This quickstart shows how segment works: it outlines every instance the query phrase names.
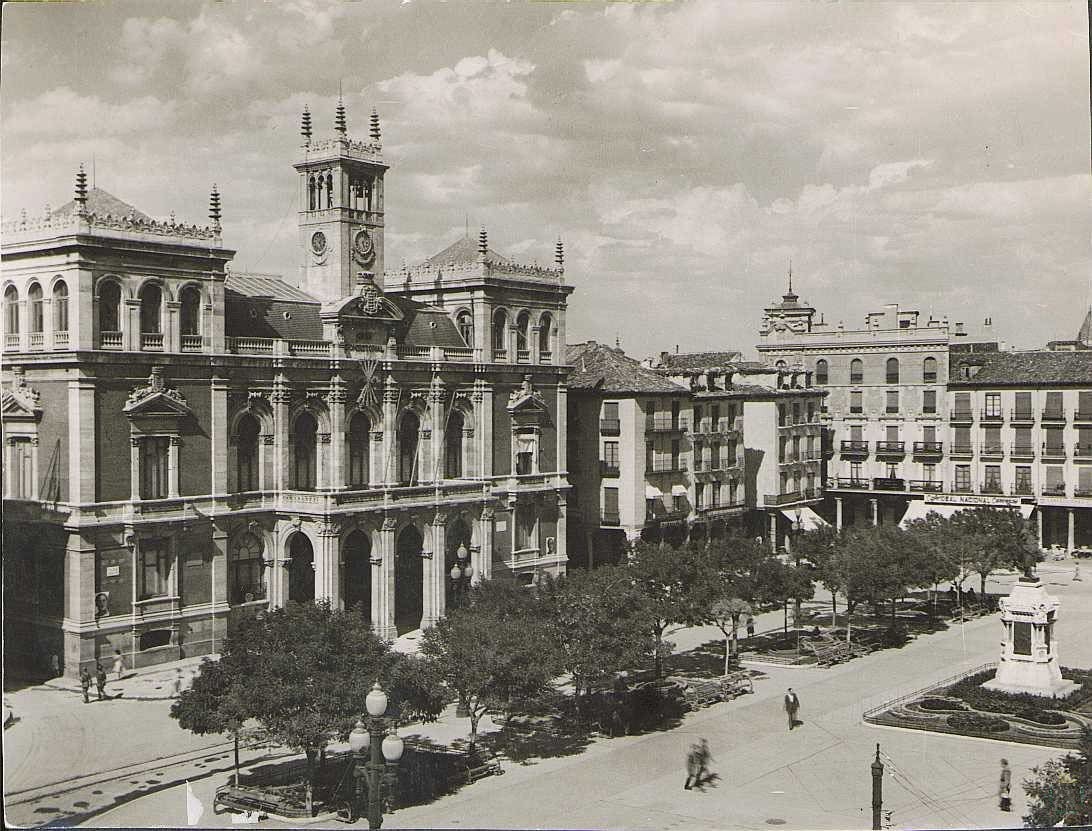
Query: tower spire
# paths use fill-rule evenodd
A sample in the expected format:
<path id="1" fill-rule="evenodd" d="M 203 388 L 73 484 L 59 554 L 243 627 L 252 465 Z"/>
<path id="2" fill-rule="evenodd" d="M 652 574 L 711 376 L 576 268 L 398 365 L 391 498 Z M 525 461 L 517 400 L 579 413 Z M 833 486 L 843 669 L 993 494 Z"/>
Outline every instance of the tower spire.
<path id="1" fill-rule="evenodd" d="M 790 256 L 788 266 L 788 294 L 791 296 L 793 292 L 792 287 L 792 261 Z"/>
<path id="2" fill-rule="evenodd" d="M 370 122 L 370 136 L 375 143 L 380 143 L 381 137 L 379 118 L 376 108 L 374 106 L 371 111 Z"/>
<path id="3" fill-rule="evenodd" d="M 335 128 L 338 133 L 344 136 L 347 132 L 347 127 L 346 112 L 341 91 L 341 85 L 339 81 L 339 94 L 335 119 Z"/>
<path id="4" fill-rule="evenodd" d="M 87 175 L 82 162 L 76 175 L 75 186 L 75 195 L 74 199 L 77 204 L 77 213 L 82 215 L 86 213 L 87 209 Z"/>
<path id="5" fill-rule="evenodd" d="M 555 249 L 555 262 L 559 271 L 564 272 L 564 246 L 560 235 L 559 234 Z"/>
<path id="6" fill-rule="evenodd" d="M 211 190 L 209 200 L 209 217 L 212 223 L 214 229 L 220 230 L 221 224 L 221 206 L 220 195 L 216 184 L 214 183 Z"/>
<path id="7" fill-rule="evenodd" d="M 482 225 L 479 235 L 478 246 L 479 260 L 484 262 L 486 256 L 488 251 L 488 240 L 486 228 Z"/>
<path id="8" fill-rule="evenodd" d="M 312 135 L 312 127 L 311 114 L 307 105 L 305 105 L 302 114 L 300 132 L 304 139 L 304 143 L 308 145 L 310 144 Z"/>

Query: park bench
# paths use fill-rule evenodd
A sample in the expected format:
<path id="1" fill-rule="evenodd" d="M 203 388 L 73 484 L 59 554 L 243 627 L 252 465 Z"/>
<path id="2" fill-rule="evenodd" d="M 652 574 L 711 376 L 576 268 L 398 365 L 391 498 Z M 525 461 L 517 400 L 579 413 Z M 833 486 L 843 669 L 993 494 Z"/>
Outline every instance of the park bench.
<path id="1" fill-rule="evenodd" d="M 465 769 L 466 783 L 470 784 L 482 778 L 492 775 L 500 775 L 504 772 L 498 759 L 476 753 L 472 755 L 468 755 Z"/>
<path id="2" fill-rule="evenodd" d="M 686 681 L 682 693 L 687 709 L 694 710 L 725 699 L 724 690 L 718 678 L 704 681 Z"/>
<path id="3" fill-rule="evenodd" d="M 284 807 L 279 800 L 261 795 L 251 791 L 238 788 L 232 785 L 225 785 L 218 788 L 214 797 L 213 808 L 214 813 L 218 814 L 224 811 L 234 811 L 243 812 L 252 811 L 267 814 L 284 814 Z"/>
<path id="4" fill-rule="evenodd" d="M 847 650 L 851 653 L 851 657 L 858 657 L 866 655 L 872 651 L 871 647 L 864 644 L 856 643 L 847 643 L 844 641 L 838 640 L 829 634 L 821 634 L 819 637 L 823 644 L 836 647 Z"/>
<path id="5" fill-rule="evenodd" d="M 952 609 L 952 619 L 957 621 L 976 617 L 986 613 L 988 611 L 983 604 L 977 602 L 973 603 L 965 603 L 961 607 L 957 606 Z"/>
<path id="6" fill-rule="evenodd" d="M 803 638 L 800 645 L 812 652 L 821 666 L 830 666 L 853 657 L 852 651 L 843 643 L 829 644 L 807 638 Z"/>
<path id="7" fill-rule="evenodd" d="M 718 680 L 721 686 L 724 697 L 729 698 L 749 692 L 754 693 L 754 687 L 752 679 L 749 672 L 745 670 L 741 670 L 721 676 Z"/>

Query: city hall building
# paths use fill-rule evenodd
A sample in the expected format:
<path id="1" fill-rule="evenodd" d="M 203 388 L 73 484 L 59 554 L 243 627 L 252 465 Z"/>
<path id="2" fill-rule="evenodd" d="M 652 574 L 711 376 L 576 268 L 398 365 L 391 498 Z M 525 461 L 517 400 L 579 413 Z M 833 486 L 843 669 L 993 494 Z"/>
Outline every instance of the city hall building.
<path id="1" fill-rule="evenodd" d="M 491 249 L 485 233 L 456 242 L 421 265 L 384 273 L 384 192 L 387 171 L 374 112 L 368 141 L 351 138 L 340 101 L 332 137 L 316 139 L 305 112 L 297 171 L 299 276 L 233 274 L 221 234 L 220 196 L 213 187 L 207 227 L 151 218 L 77 176 L 74 201 L 38 218 L 3 223 L 3 384 L 5 656 L 46 666 L 56 654 L 69 676 L 118 650 L 136 667 L 217 651 L 230 611 L 317 599 L 360 611 L 384 639 L 434 623 L 467 581 L 499 576 L 530 584 L 540 572 L 563 573 L 566 563 L 566 370 L 563 349 L 567 296 L 560 240 L 552 268 L 516 264 Z"/>

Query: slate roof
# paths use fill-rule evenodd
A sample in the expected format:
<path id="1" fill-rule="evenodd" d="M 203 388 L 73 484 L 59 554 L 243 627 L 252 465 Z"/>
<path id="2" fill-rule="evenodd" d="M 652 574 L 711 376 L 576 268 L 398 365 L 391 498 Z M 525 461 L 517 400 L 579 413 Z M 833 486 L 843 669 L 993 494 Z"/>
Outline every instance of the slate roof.
<path id="1" fill-rule="evenodd" d="M 661 355 L 661 369 L 699 370 L 717 368 L 731 365 L 738 365 L 741 361 L 742 353 L 738 351 L 721 351 L 715 352 L 680 353 Z"/>
<path id="2" fill-rule="evenodd" d="M 150 220 L 151 218 L 140 210 L 102 189 L 95 187 L 88 189 L 87 200 L 87 211 L 101 216 L 109 214 L 118 217 L 126 217 L 132 215 L 137 219 Z M 76 213 L 76 203 L 74 199 L 51 212 L 54 215 L 70 215 Z"/>
<path id="3" fill-rule="evenodd" d="M 592 341 L 584 343 L 566 345 L 566 363 L 574 366 L 574 371 L 569 375 L 568 384 L 570 389 L 591 389 L 617 393 L 638 393 L 687 394 L 687 390 L 671 382 L 658 373 L 644 367 L 637 361 L 627 356 L 620 350 Z"/>
<path id="4" fill-rule="evenodd" d="M 387 295 L 405 314 L 404 344 L 413 347 L 438 346 L 464 349 L 468 347 L 454 323 L 444 310 L 394 295 Z"/>
<path id="5" fill-rule="evenodd" d="M 1024 352 L 1002 352 L 986 353 L 970 356 L 960 361 L 951 373 L 950 385 L 963 387 L 1072 385 L 1079 384 L 1092 386 L 1092 351 L 1057 352 L 1047 351 L 1028 351 Z M 961 377 L 959 367 L 966 364 L 980 366 L 973 378 L 965 379 Z"/>
<path id="6" fill-rule="evenodd" d="M 420 266 L 431 268 L 442 267 L 451 263 L 462 265 L 477 263 L 479 255 L 477 238 L 465 237 L 458 240 L 423 262 Z M 507 264 L 512 261 L 487 247 L 486 259 L 490 262 L 498 264 Z"/>

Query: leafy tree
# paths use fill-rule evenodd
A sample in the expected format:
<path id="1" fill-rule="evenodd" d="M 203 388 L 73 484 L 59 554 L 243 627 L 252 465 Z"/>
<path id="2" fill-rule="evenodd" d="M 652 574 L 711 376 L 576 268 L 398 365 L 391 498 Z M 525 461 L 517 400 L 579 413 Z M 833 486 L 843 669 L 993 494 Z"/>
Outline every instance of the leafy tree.
<path id="1" fill-rule="evenodd" d="M 912 520 L 905 527 L 910 539 L 915 541 L 914 552 L 916 556 L 915 570 L 933 587 L 933 604 L 935 613 L 936 589 L 940 582 L 962 582 L 962 564 L 967 558 L 970 547 L 968 538 L 956 532 L 952 526 L 952 519 L 944 517 L 934 511 L 928 513 L 926 517 Z"/>
<path id="2" fill-rule="evenodd" d="M 893 621 L 897 602 L 919 579 L 914 570 L 917 555 L 909 552 L 915 542 L 895 526 L 866 526 L 849 529 L 843 533 L 840 543 L 831 552 L 823 568 L 823 577 L 825 584 L 838 586 L 847 598 L 847 641 L 851 641 L 851 615 L 857 604 L 865 600 L 878 608 L 884 601 L 891 600 Z"/>
<path id="3" fill-rule="evenodd" d="M 662 676 L 662 659 L 666 649 L 663 638 L 666 628 L 673 623 L 696 625 L 706 618 L 717 581 L 715 561 L 705 546 L 685 546 L 676 548 L 639 541 L 634 547 L 626 568 L 634 584 L 647 600 L 644 606 L 647 627 L 655 640 L 655 671 L 657 679 Z"/>
<path id="4" fill-rule="evenodd" d="M 1092 728 L 1084 726 L 1077 754 L 1069 754 L 1032 769 L 1032 776 L 1023 781 L 1023 788 L 1028 797 L 1028 814 L 1022 817 L 1026 827 L 1052 827 L 1063 821 L 1066 825 L 1085 825 L 1092 821 Z"/>
<path id="5" fill-rule="evenodd" d="M 987 579 L 992 572 L 1004 568 L 1019 568 L 1030 576 L 1036 563 L 1042 559 L 1036 536 L 1029 523 L 1014 509 L 979 508 L 957 512 L 952 518 L 951 527 L 954 534 L 965 538 L 969 543 L 970 555 L 968 561 L 969 568 L 980 576 L 980 594 L 985 595 Z"/>
<path id="6" fill-rule="evenodd" d="M 307 754 L 309 784 L 314 782 L 316 762 L 333 736 L 346 737 L 356 719 L 365 711 L 365 696 L 377 679 L 387 690 L 391 712 L 407 718 L 433 719 L 444 706 L 436 687 L 421 682 L 422 662 L 393 652 L 357 614 L 335 610 L 327 602 L 295 603 L 254 616 L 234 616 L 218 663 L 204 662 L 193 686 L 201 693 L 179 708 L 179 716 L 193 726 L 212 728 L 218 719 L 244 714 L 259 721 L 279 743 Z M 215 704 L 219 692 L 220 706 L 215 717 L 203 722 L 192 714 L 203 697 Z"/>
<path id="7" fill-rule="evenodd" d="M 842 533 L 829 526 L 822 526 L 797 536 L 793 549 L 800 558 L 813 565 L 815 569 L 814 575 L 830 593 L 832 612 L 832 627 L 837 622 L 837 594 L 843 589 L 836 576 L 828 567 L 842 540 Z"/>
<path id="8" fill-rule="evenodd" d="M 170 715 L 179 722 L 179 726 L 198 735 L 232 733 L 234 740 L 235 781 L 238 785 L 239 769 L 239 732 L 249 716 L 245 699 L 240 693 L 238 686 L 220 662 L 204 659 L 190 686 L 182 691 L 171 706 Z"/>
<path id="9" fill-rule="evenodd" d="M 713 602 L 709 614 L 711 619 L 725 636 L 725 651 L 724 674 L 728 673 L 733 659 L 738 655 L 738 630 L 741 620 L 752 615 L 752 607 L 747 601 L 731 595 L 727 595 Z"/>
<path id="10" fill-rule="evenodd" d="M 574 572 L 557 579 L 547 577 L 539 583 L 538 592 L 541 614 L 548 624 L 553 656 L 559 668 L 571 676 L 577 708 L 581 707 L 582 697 L 593 685 L 613 677 L 616 672 L 647 665 L 654 653 L 655 643 L 647 624 L 646 597 L 634 587 L 626 566 L 604 566 L 594 570 Z"/>
<path id="11" fill-rule="evenodd" d="M 753 576 L 756 597 L 760 602 L 775 603 L 784 609 L 783 632 L 788 632 L 788 608 L 790 601 L 797 602 L 809 599 L 814 596 L 814 587 L 809 569 L 804 566 L 797 567 L 789 564 L 776 557 L 770 556 L 757 563 Z"/>
<path id="12" fill-rule="evenodd" d="M 454 693 L 470 718 L 472 747 L 476 742 L 479 721 L 484 714 L 519 699 L 531 698 L 547 689 L 555 673 L 550 657 L 552 647 L 548 625 L 537 612 L 537 601 L 525 590 L 511 582 L 485 581 L 471 591 L 469 602 L 449 611 L 446 616 L 423 633 L 421 653 L 450 690 Z"/>

